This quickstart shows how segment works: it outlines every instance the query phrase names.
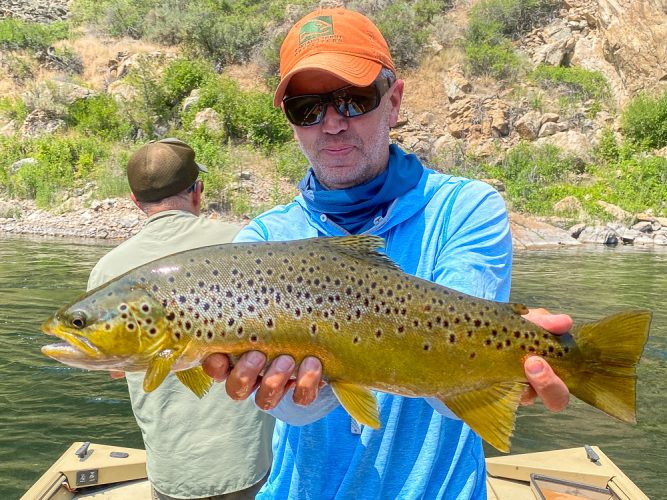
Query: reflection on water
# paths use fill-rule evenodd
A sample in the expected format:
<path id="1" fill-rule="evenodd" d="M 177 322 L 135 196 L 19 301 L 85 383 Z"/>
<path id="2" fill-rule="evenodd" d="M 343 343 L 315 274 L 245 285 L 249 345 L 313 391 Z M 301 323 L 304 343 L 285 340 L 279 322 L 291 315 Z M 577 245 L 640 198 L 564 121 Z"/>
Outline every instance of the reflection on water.
<path id="1" fill-rule="evenodd" d="M 618 421 L 582 402 L 573 400 L 564 412 L 553 415 L 540 405 L 520 409 L 512 445 L 512 454 L 582 446 L 586 444 L 597 445 L 653 499 L 663 496 L 662 479 L 667 475 L 667 421 L 665 417 L 667 384 L 667 314 L 664 309 L 667 292 L 667 251 L 636 248 L 621 248 L 589 247 L 518 253 L 514 260 L 512 300 L 532 306 L 542 306 L 554 312 L 569 312 L 576 321 L 591 321 L 627 308 L 650 308 L 654 313 L 650 336 L 638 370 L 637 425 L 629 425 Z M 488 455 L 497 454 L 494 450 L 486 447 Z"/>
<path id="2" fill-rule="evenodd" d="M 85 290 L 88 273 L 99 257 L 108 251 L 107 247 L 44 240 L 2 239 L 0 243 L 0 340 L 3 346 L 0 352 L 0 480 L 0 498 L 18 498 L 74 440 L 103 441 L 112 444 L 142 447 L 141 437 L 131 412 L 126 387 L 122 381 L 113 381 L 103 372 L 86 372 L 61 365 L 43 356 L 38 349 L 49 341 L 40 331 L 40 324 L 59 307 L 72 300 Z"/>
<path id="3" fill-rule="evenodd" d="M 75 440 L 88 440 L 141 448 L 141 437 L 131 413 L 125 383 L 111 380 L 104 372 L 88 372 L 63 366 L 42 356 L 38 349 L 49 341 L 39 330 L 40 323 L 58 308 L 79 295 L 84 289 L 89 270 L 108 247 L 45 240 L 3 239 L 0 244 L 0 339 L 3 344 L 0 356 L 0 498 L 18 498 L 41 473 Z M 521 409 L 512 446 L 513 454 L 589 444 L 599 446 L 650 496 L 659 499 L 661 478 L 667 473 L 667 424 L 664 416 L 667 385 L 667 315 L 662 309 L 667 293 L 667 252 L 633 249 L 611 249 L 595 247 L 520 253 L 515 258 L 513 295 L 512 300 L 571 314 L 577 321 L 592 320 L 628 307 L 648 307 L 654 311 L 652 334 L 639 370 L 638 401 L 638 423 L 635 427 L 621 423 L 576 400 L 561 414 L 551 414 L 539 405 Z"/>

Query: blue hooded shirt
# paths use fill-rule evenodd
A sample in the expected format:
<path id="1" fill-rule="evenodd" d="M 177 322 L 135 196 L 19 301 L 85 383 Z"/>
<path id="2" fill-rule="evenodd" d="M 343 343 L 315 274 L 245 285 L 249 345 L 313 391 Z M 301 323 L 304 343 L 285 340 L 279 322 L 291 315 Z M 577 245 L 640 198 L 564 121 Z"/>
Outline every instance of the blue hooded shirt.
<path id="1" fill-rule="evenodd" d="M 453 499 L 486 499 L 485 462 L 480 438 L 439 401 L 421 398 L 407 398 L 376 391 L 382 426 L 377 430 L 357 424 L 338 403 L 329 386 L 324 386 L 314 403 L 306 407 L 295 405 L 289 393 L 271 413 L 277 418 L 273 442 L 274 458 L 270 475 L 257 499 Z M 363 232 L 386 238 L 385 253 L 406 272 L 480 298 L 502 301 L 509 299 L 511 268 L 511 240 L 505 202 L 493 188 L 481 182 L 440 174 L 423 167 L 418 183 L 390 203 L 384 215 L 375 217 L 371 226 Z M 259 216 L 238 234 L 235 241 L 281 241 L 317 237 L 343 236 L 349 234 L 345 229 L 331 221 L 326 213 L 312 210 L 300 195 L 290 204 L 276 207 Z M 391 145 L 389 161 L 414 163 L 416 158 Z M 454 375 L 443 370 L 442 377 Z"/>

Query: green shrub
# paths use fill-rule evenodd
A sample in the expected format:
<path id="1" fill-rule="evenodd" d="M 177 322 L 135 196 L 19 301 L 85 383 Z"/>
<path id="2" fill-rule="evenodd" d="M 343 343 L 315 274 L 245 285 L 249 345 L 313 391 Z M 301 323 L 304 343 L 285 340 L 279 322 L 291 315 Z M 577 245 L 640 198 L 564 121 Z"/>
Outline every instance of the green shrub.
<path id="1" fill-rule="evenodd" d="M 47 24 L 41 23 L 33 23 L 11 18 L 0 19 L 0 50 L 11 50 L 28 49 L 33 51 L 44 50 L 55 42 L 69 37 L 69 27 L 66 22 L 60 21 Z"/>
<path id="2" fill-rule="evenodd" d="M 415 11 L 411 5 L 403 0 L 392 4 L 374 14 L 372 18 L 383 35 L 390 49 L 394 63 L 397 67 L 414 67 L 418 65 L 428 37 L 428 33 L 424 26 L 420 26 Z M 395 21 L 400 18 L 400 22 Z"/>
<path id="3" fill-rule="evenodd" d="M 272 102 L 273 98 L 271 94 L 254 91 L 242 91 L 237 83 L 230 78 L 223 76 L 208 81 L 200 89 L 200 99 L 184 117 L 184 124 L 189 128 L 195 114 L 202 109 L 211 108 L 218 112 L 222 119 L 225 135 L 231 138 L 247 141 L 260 146 L 269 146 L 282 143 L 292 138 L 292 132 L 286 120 L 279 109 L 273 107 Z"/>
<path id="4" fill-rule="evenodd" d="M 632 213 L 636 213 L 652 209 L 656 215 L 667 215 L 667 159 L 660 157 L 638 154 L 630 158 L 622 159 L 617 163 L 595 167 L 593 172 L 598 179 L 598 198 L 618 206 Z"/>
<path id="5" fill-rule="evenodd" d="M 579 102 L 593 99 L 597 101 L 605 101 L 611 99 L 611 91 L 607 79 L 600 73 L 596 71 L 592 71 L 577 67 L 557 67 L 541 64 L 532 72 L 528 75 L 529 79 L 535 82 L 543 88 L 549 90 L 557 89 L 565 95 L 568 101 L 573 102 Z"/>
<path id="6" fill-rule="evenodd" d="M 25 140 L 18 151 L 13 151 L 9 158 L 3 158 L 2 165 L 5 172 L 5 189 L 11 196 L 35 199 L 39 206 L 47 207 L 54 201 L 58 192 L 75 187 L 91 177 L 94 171 L 104 160 L 108 154 L 105 146 L 96 137 L 84 138 L 76 136 L 46 136 Z M 20 158 L 33 157 L 37 162 L 25 164 L 15 172 L 8 171 L 10 165 Z M 16 156 L 20 151 L 20 157 Z"/>
<path id="7" fill-rule="evenodd" d="M 273 156 L 276 162 L 276 171 L 279 176 L 288 179 L 290 183 L 296 185 L 304 176 L 308 169 L 308 163 L 296 141 L 290 141 L 276 148 Z"/>
<path id="8" fill-rule="evenodd" d="M 10 120 L 14 120 L 17 125 L 23 122 L 29 113 L 26 105 L 22 99 L 20 98 L 0 97 L 0 115 L 1 115 Z"/>
<path id="9" fill-rule="evenodd" d="M 627 106 L 623 112 L 621 118 L 622 128 L 626 138 L 630 141 L 645 149 L 660 148 L 667 146 L 667 91 L 658 97 L 643 93 L 634 98 Z"/>
<path id="10" fill-rule="evenodd" d="M 485 42 L 479 43 L 470 43 L 465 45 L 465 51 L 467 58 L 467 63 L 468 69 L 472 74 L 482 76 L 489 76 L 499 79 L 512 79 L 517 76 L 522 66 L 521 61 L 508 40 L 502 43 L 494 45 Z"/>
<path id="11" fill-rule="evenodd" d="M 118 37 L 127 36 L 137 39 L 143 37 L 144 20 L 148 12 L 157 4 L 159 0 L 74 0 L 70 6 L 70 18 L 75 25 L 91 25 L 104 34 Z"/>
<path id="12" fill-rule="evenodd" d="M 113 97 L 107 94 L 102 94 L 97 96 L 86 99 L 77 100 L 69 107 L 66 119 L 67 124 L 84 135 L 100 137 L 109 140 L 121 140 L 130 137 L 134 129 L 120 110 L 119 105 Z"/>
<path id="13" fill-rule="evenodd" d="M 542 25 L 557 14 L 561 2 L 557 0 L 482 0 L 473 6 L 470 12 L 469 29 L 473 32 L 478 31 L 480 26 L 491 25 L 504 36 L 515 39 L 526 33 L 535 27 Z M 481 30 L 489 35 L 488 27 Z M 489 42 L 494 43 L 490 40 L 485 39 Z"/>
<path id="14" fill-rule="evenodd" d="M 562 152 L 552 145 L 538 146 L 527 143 L 521 143 L 508 152 L 500 164 L 489 169 L 493 176 L 504 181 L 508 195 L 516 210 L 525 211 L 536 214 L 549 214 L 552 210 L 553 204 L 572 192 L 572 188 L 568 184 L 568 179 L 572 174 L 581 173 L 581 167 L 577 159 Z"/>
<path id="15" fill-rule="evenodd" d="M 192 90 L 200 87 L 205 82 L 215 76 L 212 65 L 207 61 L 200 59 L 191 60 L 193 59 L 180 58 L 172 61 L 165 67 L 162 74 L 160 83 L 165 97 L 170 103 L 175 104 L 179 102 L 190 94 Z"/>
<path id="16" fill-rule="evenodd" d="M 190 27 L 184 35 L 183 42 L 195 55 L 202 56 L 211 60 L 222 66 L 230 64 L 248 62 L 253 49 L 262 39 L 264 28 L 264 17 L 242 12 L 236 12 L 224 15 L 212 14 L 205 6 L 198 9 L 192 7 L 185 17 L 184 22 Z"/>

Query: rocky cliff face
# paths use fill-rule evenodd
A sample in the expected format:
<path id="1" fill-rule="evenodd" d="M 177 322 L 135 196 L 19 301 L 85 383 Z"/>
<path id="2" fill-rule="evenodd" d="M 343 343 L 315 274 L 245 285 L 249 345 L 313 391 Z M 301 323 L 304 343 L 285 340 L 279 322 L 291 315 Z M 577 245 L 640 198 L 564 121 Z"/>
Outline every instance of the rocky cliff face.
<path id="1" fill-rule="evenodd" d="M 69 11 L 68 6 L 70 0 L 2 0 L 0 6 L 0 18 L 6 18 L 10 17 L 20 19 L 25 21 L 47 23 L 59 20 L 63 20 L 67 18 Z"/>
<path id="2" fill-rule="evenodd" d="M 573 50 L 572 63 L 590 69 L 597 69 L 603 72 L 611 82 L 615 83 L 614 90 L 618 101 L 621 105 L 641 90 L 660 91 L 666 88 L 667 78 L 667 0 L 599 0 L 592 2 L 585 0 L 566 0 L 566 4 L 571 4 L 571 11 L 588 7 L 594 26 L 591 36 L 578 41 Z"/>

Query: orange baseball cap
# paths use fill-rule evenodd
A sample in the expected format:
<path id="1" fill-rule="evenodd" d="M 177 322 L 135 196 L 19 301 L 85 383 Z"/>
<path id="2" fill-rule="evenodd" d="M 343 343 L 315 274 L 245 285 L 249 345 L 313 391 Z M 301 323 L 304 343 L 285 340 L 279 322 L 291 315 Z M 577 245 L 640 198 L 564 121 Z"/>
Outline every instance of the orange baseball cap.
<path id="1" fill-rule="evenodd" d="M 274 95 L 274 105 L 279 107 L 292 76 L 305 70 L 316 69 L 325 71 L 355 86 L 368 86 L 373 82 L 383 67 L 396 71 L 386 41 L 376 26 L 365 16 L 357 12 L 341 8 L 333 9 L 320 9 L 310 13 L 297 22 L 289 31 L 281 47 L 280 56 L 280 82 Z"/>

